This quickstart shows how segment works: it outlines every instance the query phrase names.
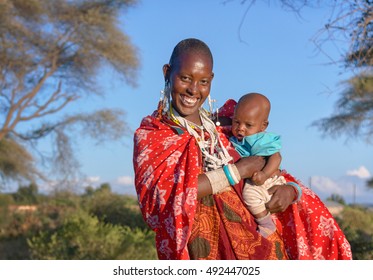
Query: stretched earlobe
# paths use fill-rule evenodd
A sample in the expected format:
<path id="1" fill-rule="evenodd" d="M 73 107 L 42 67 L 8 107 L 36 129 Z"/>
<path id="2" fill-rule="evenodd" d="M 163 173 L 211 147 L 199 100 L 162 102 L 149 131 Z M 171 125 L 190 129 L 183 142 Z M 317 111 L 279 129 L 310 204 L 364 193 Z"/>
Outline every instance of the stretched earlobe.
<path id="1" fill-rule="evenodd" d="M 169 64 L 165 64 L 163 67 L 163 72 L 166 84 L 167 83 L 168 83 L 170 79 L 170 68 L 171 68 Z"/>

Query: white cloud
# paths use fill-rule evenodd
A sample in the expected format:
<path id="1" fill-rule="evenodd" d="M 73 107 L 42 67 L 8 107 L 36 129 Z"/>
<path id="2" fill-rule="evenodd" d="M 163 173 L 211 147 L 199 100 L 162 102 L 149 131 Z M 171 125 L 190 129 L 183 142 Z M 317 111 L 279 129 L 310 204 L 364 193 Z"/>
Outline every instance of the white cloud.
<path id="1" fill-rule="evenodd" d="M 327 199 L 333 194 L 337 194 L 343 197 L 347 203 L 367 203 L 373 201 L 373 193 L 367 189 L 366 184 L 366 180 L 360 178 L 356 176 L 346 176 L 348 175 L 333 179 L 328 177 L 320 176 L 312 176 L 311 185 L 311 189 L 323 200 Z"/>
<path id="2" fill-rule="evenodd" d="M 321 176 L 313 176 L 312 179 L 312 188 L 316 188 L 317 189 L 316 193 L 331 194 L 342 194 L 343 192 L 343 188 L 336 182 L 330 178 Z"/>
<path id="3" fill-rule="evenodd" d="M 355 176 L 362 179 L 370 178 L 371 176 L 371 175 L 368 169 L 364 166 L 361 166 L 357 169 L 353 170 L 349 170 L 347 171 L 347 175 L 351 176 Z"/>
<path id="4" fill-rule="evenodd" d="M 101 178 L 99 177 L 101 176 L 89 176 L 91 177 L 87 177 L 85 180 L 85 182 L 89 184 L 94 183 L 95 183 L 99 182 Z"/>
<path id="5" fill-rule="evenodd" d="M 134 184 L 134 178 L 130 176 L 122 176 L 117 178 L 117 183 L 120 185 L 129 186 L 133 186 Z"/>

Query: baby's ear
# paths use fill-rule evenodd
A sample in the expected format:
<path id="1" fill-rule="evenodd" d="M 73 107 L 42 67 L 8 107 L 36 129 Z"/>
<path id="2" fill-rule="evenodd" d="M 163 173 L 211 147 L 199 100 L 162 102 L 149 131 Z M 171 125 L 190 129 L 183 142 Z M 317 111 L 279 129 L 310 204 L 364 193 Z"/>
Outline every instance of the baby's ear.
<path id="1" fill-rule="evenodd" d="M 269 124 L 269 121 L 267 121 L 269 120 L 263 121 L 263 125 L 262 123 L 263 129 L 262 128 L 263 131 L 266 130 Z"/>

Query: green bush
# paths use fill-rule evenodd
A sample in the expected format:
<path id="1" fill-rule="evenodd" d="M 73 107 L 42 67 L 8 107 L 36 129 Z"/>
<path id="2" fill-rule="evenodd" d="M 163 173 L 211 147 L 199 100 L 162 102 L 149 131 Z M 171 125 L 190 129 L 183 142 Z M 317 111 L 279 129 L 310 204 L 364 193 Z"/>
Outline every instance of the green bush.
<path id="1" fill-rule="evenodd" d="M 136 199 L 130 196 L 121 195 L 112 193 L 109 191 L 99 189 L 101 191 L 97 191 L 89 196 L 85 196 L 82 203 L 87 211 L 93 215 L 97 216 L 99 219 L 101 221 L 115 225 L 128 226 L 131 228 L 140 228 L 144 230 L 149 229 L 143 219 Z"/>
<path id="2" fill-rule="evenodd" d="M 126 226 L 123 229 L 124 236 L 123 239 L 123 247 L 124 249 L 117 259 L 126 260 L 153 260 L 157 259 L 157 254 L 155 246 L 155 235 L 153 231 L 147 230 L 142 230 L 138 228 L 132 229 Z"/>
<path id="3" fill-rule="evenodd" d="M 45 201 L 41 204 L 33 205 L 34 209 L 20 211 L 16 208 L 23 205 L 16 205 L 14 202 L 7 205 L 0 205 L 0 255 L 0 259 L 30 259 L 30 253 L 27 240 L 41 231 L 53 231 L 61 225 L 66 216 L 76 212 L 77 208 L 69 203 L 61 203 L 56 201 L 53 196 L 49 201 Z M 43 200 L 47 200 L 47 197 L 43 197 Z M 10 209 L 9 206 L 13 206 Z"/>
<path id="4" fill-rule="evenodd" d="M 373 260 L 373 212 L 363 208 L 359 207 L 346 207 L 342 214 L 342 218 L 338 218 L 338 223 L 345 234 L 347 239 L 350 243 L 352 252 L 353 259 L 358 260 Z"/>
<path id="5" fill-rule="evenodd" d="M 5 194 L 0 194 L 0 218 L 1 216 L 0 223 L 0 237 L 3 232 L 3 228 L 7 226 L 6 225 L 10 223 L 9 214 L 9 206 L 14 202 L 12 196 Z"/>
<path id="6" fill-rule="evenodd" d="M 61 227 L 54 232 L 48 231 L 43 231 L 28 240 L 32 259 L 50 259 L 69 260 L 80 259 L 99 260 L 132 259 L 155 259 L 156 255 L 153 242 L 154 238 L 153 234 L 148 231 L 143 231 L 139 229 L 132 230 L 128 227 L 124 227 L 119 225 L 113 225 L 102 222 L 96 217 L 89 214 L 83 211 L 80 211 L 68 217 Z"/>
<path id="7" fill-rule="evenodd" d="M 38 201 L 38 187 L 35 183 L 31 183 L 27 186 L 19 186 L 19 187 L 16 193 L 13 194 L 13 197 L 16 202 L 18 202 L 28 204 L 36 204 Z"/>

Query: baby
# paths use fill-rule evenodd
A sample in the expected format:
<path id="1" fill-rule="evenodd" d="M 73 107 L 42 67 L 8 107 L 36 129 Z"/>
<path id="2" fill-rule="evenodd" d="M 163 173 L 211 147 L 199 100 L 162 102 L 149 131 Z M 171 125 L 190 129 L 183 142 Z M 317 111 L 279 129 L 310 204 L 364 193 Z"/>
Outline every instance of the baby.
<path id="1" fill-rule="evenodd" d="M 235 148 L 241 156 L 248 156 L 255 155 L 268 157 L 265 167 L 261 171 L 254 173 L 251 179 L 247 179 L 243 191 L 243 198 L 249 210 L 253 215 L 258 225 L 258 230 L 265 238 L 276 230 L 276 226 L 272 219 L 270 212 L 266 209 L 265 205 L 271 198 L 267 190 L 274 185 L 281 185 L 286 184 L 285 178 L 281 176 L 279 171 L 281 160 L 281 156 L 279 152 L 281 147 L 281 141 L 280 136 L 273 133 L 266 132 L 269 123 L 268 119 L 271 107 L 269 99 L 260 93 L 250 93 L 241 97 L 236 105 L 232 122 L 232 136 L 230 140 Z"/>

